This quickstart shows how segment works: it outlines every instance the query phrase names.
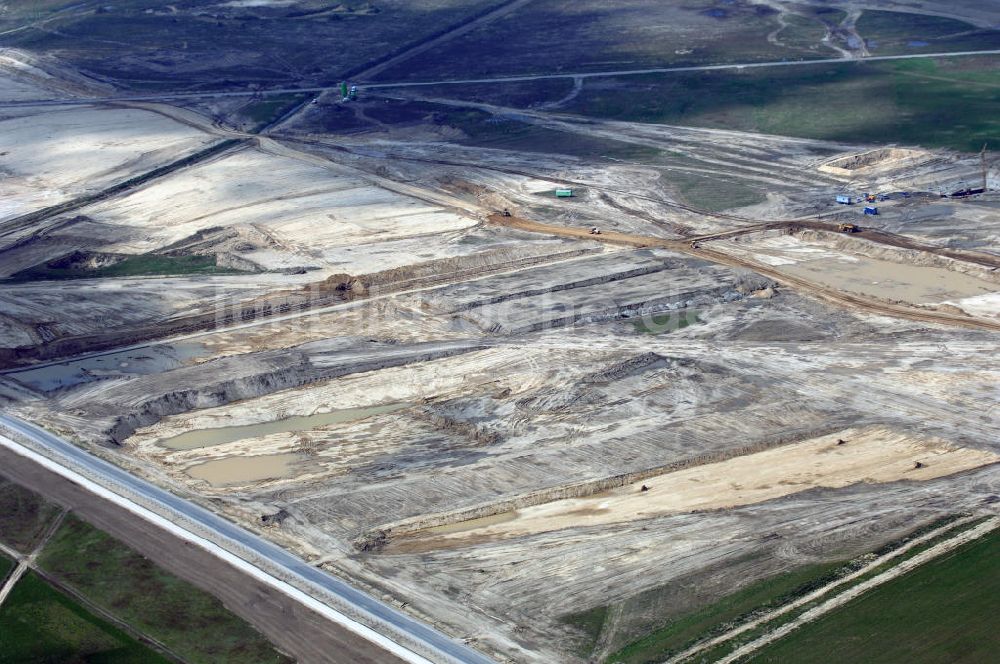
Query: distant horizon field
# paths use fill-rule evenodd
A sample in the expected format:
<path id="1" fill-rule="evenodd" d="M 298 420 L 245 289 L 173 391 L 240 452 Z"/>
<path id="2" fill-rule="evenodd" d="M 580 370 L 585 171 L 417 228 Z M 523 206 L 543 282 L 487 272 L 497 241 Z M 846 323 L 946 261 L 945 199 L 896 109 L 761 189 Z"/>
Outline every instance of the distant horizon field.
<path id="1" fill-rule="evenodd" d="M 962 20 L 937 15 L 864 9 L 856 20 L 856 31 L 849 28 L 852 21 L 842 9 L 821 4 L 790 6 L 780 11 L 769 5 L 737 1 L 689 0 L 684 3 L 650 3 L 639 0 L 623 0 L 612 5 L 594 0 L 537 0 L 500 18 L 410 57 L 376 74 L 375 81 L 432 80 L 511 76 L 564 72 L 586 72 L 663 67 L 834 58 L 848 51 L 861 55 L 866 50 L 873 55 L 980 50 L 1000 47 L 1000 29 L 979 27 Z"/>
<path id="2" fill-rule="evenodd" d="M 705 71 L 586 79 L 579 94 L 554 111 L 601 119 L 703 127 L 853 143 L 898 144 L 976 152 L 986 143 L 995 143 L 1000 131 L 1000 56 L 971 56 L 951 58 L 921 58 L 897 61 L 835 63 L 742 70 Z M 434 94 L 455 99 L 506 105 L 503 87 L 450 85 L 431 89 Z"/>

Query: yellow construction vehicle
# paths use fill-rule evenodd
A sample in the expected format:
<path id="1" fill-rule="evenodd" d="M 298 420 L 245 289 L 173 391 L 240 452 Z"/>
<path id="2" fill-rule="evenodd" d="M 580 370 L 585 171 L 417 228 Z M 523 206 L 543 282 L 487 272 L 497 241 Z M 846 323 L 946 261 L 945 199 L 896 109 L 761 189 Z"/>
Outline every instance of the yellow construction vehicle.
<path id="1" fill-rule="evenodd" d="M 838 231 L 845 233 L 852 233 L 859 232 L 861 229 L 857 225 L 848 223 L 841 223 L 838 227 Z"/>

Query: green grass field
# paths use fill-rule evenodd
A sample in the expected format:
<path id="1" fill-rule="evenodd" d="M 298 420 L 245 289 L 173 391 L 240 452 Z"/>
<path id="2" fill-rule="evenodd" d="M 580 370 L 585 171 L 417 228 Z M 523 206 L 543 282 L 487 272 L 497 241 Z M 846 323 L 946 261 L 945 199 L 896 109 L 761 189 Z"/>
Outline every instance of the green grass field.
<path id="1" fill-rule="evenodd" d="M 676 652 L 716 629 L 757 609 L 779 605 L 788 599 L 802 594 L 830 579 L 832 574 L 843 566 L 843 561 L 808 566 L 755 583 L 704 608 L 679 617 L 641 639 L 626 646 L 608 658 L 607 662 L 619 662 L 623 664 L 641 664 L 664 661 L 670 653 Z"/>
<path id="2" fill-rule="evenodd" d="M 592 159 L 610 159 L 646 163 L 656 162 L 663 154 L 660 150 L 639 144 L 582 135 L 538 126 L 525 121 L 516 114 L 496 115 L 483 110 L 422 101 L 392 101 L 387 104 L 375 104 L 365 110 L 369 116 L 386 125 L 422 123 L 451 127 L 462 132 L 462 136 L 451 140 L 457 143 L 479 147 L 548 154 L 557 154 Z"/>
<path id="3" fill-rule="evenodd" d="M 247 105 L 239 110 L 239 115 L 245 117 L 255 124 L 254 131 L 262 129 L 281 117 L 295 106 L 301 103 L 308 95 L 287 94 L 270 96 Z"/>
<path id="4" fill-rule="evenodd" d="M 537 0 L 497 21 L 476 28 L 395 65 L 376 76 L 385 81 L 452 79 L 536 73 L 599 71 L 663 66 L 780 60 L 784 58 L 821 57 L 819 50 L 814 55 L 768 42 L 767 35 L 780 26 L 774 9 L 760 4 L 740 1 L 722 4 L 714 0 L 686 0 L 682 2 L 649 2 L 645 0 L 619 0 L 613 3 L 597 0 Z"/>
<path id="5" fill-rule="evenodd" d="M 764 189 L 749 182 L 676 170 L 665 170 L 663 181 L 685 202 L 704 211 L 715 212 L 757 204 L 764 201 L 766 197 Z M 684 163 L 699 163 L 692 160 L 684 160 Z"/>
<path id="6" fill-rule="evenodd" d="M 685 328 L 693 324 L 698 324 L 702 322 L 698 315 L 698 311 L 679 310 L 677 311 L 641 317 L 633 322 L 636 332 L 655 335 L 667 333 Z"/>
<path id="7" fill-rule="evenodd" d="M 449 114 L 448 123 L 464 131 L 469 137 L 458 142 L 479 147 L 548 154 L 559 154 L 589 159 L 607 159 L 643 163 L 655 162 L 661 154 L 660 150 L 641 145 L 565 132 L 532 125 L 514 120 L 499 120 L 479 111 L 457 112 Z"/>
<path id="8" fill-rule="evenodd" d="M 94 616 L 72 599 L 52 588 L 33 573 L 29 573 L 18 582 L 0 610 L 0 663 L 7 664 L 93 662 L 103 664 L 153 664 L 168 661 L 114 626 Z"/>
<path id="9" fill-rule="evenodd" d="M 0 477 L 0 541 L 16 550 L 26 554 L 32 552 L 43 535 L 47 526 L 60 511 L 59 507 L 46 501 L 36 494 Z"/>
<path id="10" fill-rule="evenodd" d="M 833 64 L 731 72 L 724 71 L 629 77 L 587 85 L 566 111 L 602 118 L 699 126 L 849 142 L 897 143 L 975 151 L 1000 134 L 1000 56 L 978 56 L 948 59 L 927 59 L 859 64 Z"/>
<path id="11" fill-rule="evenodd" d="M 70 515 L 51 539 L 39 561 L 40 567 L 125 622 L 164 644 L 190 662 L 210 664 L 225 662 L 244 664 L 286 662 L 285 658 L 274 650 L 266 640 L 249 625 L 229 612 L 219 600 L 161 569 L 134 551 L 109 536 Z"/>
<path id="12" fill-rule="evenodd" d="M 798 664 L 846 662 L 929 664 L 986 664 L 995 661 L 1000 648 L 1000 533 L 995 532 L 883 585 L 809 625 L 802 627 L 761 651 L 750 662 L 794 662 Z"/>
<path id="13" fill-rule="evenodd" d="M 1000 31 L 979 29 L 965 22 L 945 17 L 866 9 L 856 23 L 857 32 L 866 40 L 870 53 L 878 55 L 975 50 L 989 50 L 1000 48 Z"/>
<path id="14" fill-rule="evenodd" d="M 608 611 L 608 606 L 600 606 L 581 613 L 567 615 L 562 618 L 563 622 L 579 629 L 584 635 L 584 640 L 578 653 L 581 657 L 587 657 L 592 651 L 601 633 Z"/>
<path id="15" fill-rule="evenodd" d="M 151 0 L 132 0 L 98 6 L 44 0 L 1 3 L 0 32 L 15 30 L 38 20 L 56 19 L 41 26 L 3 34 L 3 45 L 35 52 L 59 52 L 61 60 L 134 88 L 149 91 L 187 89 L 247 89 L 247 84 L 288 85 L 291 81 L 335 83 L 351 70 L 458 23 L 497 4 L 499 0 L 423 0 L 417 3 L 400 0 L 325 2 L 266 3 L 189 2 L 171 5 Z M 68 8 L 56 17 L 53 10 Z M 318 13 L 305 15 L 311 9 Z"/>
<path id="16" fill-rule="evenodd" d="M 621 616 L 613 634 L 608 635 L 619 650 L 605 661 L 626 664 L 659 662 L 694 643 L 724 631 L 752 616 L 785 604 L 861 568 L 871 557 L 884 555 L 955 521 L 960 515 L 948 515 L 922 525 L 902 537 L 885 543 L 868 554 L 848 560 L 805 566 L 754 583 L 727 596 L 700 604 L 685 614 L 676 609 L 678 588 L 672 585 L 652 589 L 624 600 L 620 606 Z M 769 630 L 795 617 L 821 600 L 815 600 L 793 611 L 757 627 L 700 654 L 697 661 L 709 662 L 717 660 Z M 981 522 L 973 520 L 951 528 L 901 554 L 899 558 L 874 569 L 842 586 L 843 590 Z M 589 612 L 563 617 L 563 621 L 577 626 L 592 647 L 604 624 L 596 618 L 606 614 L 595 609 Z M 690 605 L 689 592 L 681 591 L 682 601 Z M 754 561 L 750 558 L 740 562 L 749 563 Z"/>

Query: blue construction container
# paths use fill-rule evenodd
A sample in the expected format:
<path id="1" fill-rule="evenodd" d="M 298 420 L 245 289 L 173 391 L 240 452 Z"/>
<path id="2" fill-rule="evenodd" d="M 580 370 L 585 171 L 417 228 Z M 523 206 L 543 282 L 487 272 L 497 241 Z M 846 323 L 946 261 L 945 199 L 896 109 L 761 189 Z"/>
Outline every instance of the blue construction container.
<path id="1" fill-rule="evenodd" d="M 866 206 L 864 209 L 864 215 L 879 215 L 878 208 L 873 206 Z"/>

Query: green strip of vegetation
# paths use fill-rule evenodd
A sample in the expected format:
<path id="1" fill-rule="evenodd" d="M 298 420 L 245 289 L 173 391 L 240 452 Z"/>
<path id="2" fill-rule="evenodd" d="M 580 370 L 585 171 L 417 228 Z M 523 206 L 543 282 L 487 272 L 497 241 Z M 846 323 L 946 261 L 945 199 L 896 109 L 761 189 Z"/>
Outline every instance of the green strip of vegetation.
<path id="1" fill-rule="evenodd" d="M 15 566 L 14 561 L 2 554 L 0 554 L 0 587 L 3 583 Z"/>
<path id="2" fill-rule="evenodd" d="M 644 664 L 648 662 L 660 662 L 722 626 L 728 626 L 753 611 L 777 606 L 822 584 L 844 565 L 842 561 L 808 566 L 755 583 L 707 607 L 683 616 L 613 654 L 607 661 L 625 664 Z"/>
<path id="3" fill-rule="evenodd" d="M 55 590 L 33 573 L 29 573 L 18 582 L 0 610 L 0 663 L 25 663 L 98 662 L 102 664 L 149 663 L 164 663 L 169 661 L 114 626 L 93 615 L 72 599 Z"/>
<path id="4" fill-rule="evenodd" d="M 217 266 L 215 256 L 197 255 L 185 255 L 177 256 L 149 254 L 131 256 L 107 266 L 91 268 L 75 267 L 53 267 L 51 263 L 34 266 L 11 275 L 8 281 L 17 282 L 44 280 L 61 280 L 91 278 L 120 278 L 142 276 L 173 276 L 197 274 L 226 274 L 239 272 L 237 270 Z"/>
<path id="5" fill-rule="evenodd" d="M 698 311 L 679 310 L 672 312 L 666 312 L 662 314 L 654 314 L 650 316 L 645 316 L 633 321 L 636 332 L 655 335 L 667 333 L 685 328 L 693 324 L 703 323 L 698 315 Z"/>
<path id="6" fill-rule="evenodd" d="M 36 494 L 0 477 L 0 541 L 21 553 L 28 554 L 34 550 L 48 526 L 60 511 L 59 507 L 46 501 Z"/>
<path id="7" fill-rule="evenodd" d="M 302 103 L 310 95 L 302 94 L 281 94 L 267 97 L 252 103 L 241 109 L 240 114 L 246 117 L 256 124 L 253 131 L 260 131 L 282 117 L 296 106 Z"/>
<path id="8" fill-rule="evenodd" d="M 935 520 L 869 553 L 850 560 L 808 566 L 758 582 L 711 605 L 681 617 L 625 647 L 610 657 L 607 661 L 634 664 L 662 661 L 672 654 L 682 651 L 697 642 L 723 632 L 749 620 L 760 614 L 788 603 L 859 569 L 876 557 L 887 554 L 911 541 L 958 519 L 960 515 L 950 515 Z M 747 632 L 698 656 L 698 661 L 712 661 L 728 653 L 762 633 L 791 619 L 818 603 L 820 599 Z M 935 541 L 972 526 L 963 525 L 939 537 Z M 866 575 L 844 586 L 844 590 L 870 576 Z M 916 551 L 908 552 L 901 560 L 917 553 L 923 547 L 915 547 Z"/>
<path id="9" fill-rule="evenodd" d="M 699 662 L 713 662 L 731 653 L 740 647 L 792 621 L 815 607 L 848 590 L 877 576 L 932 547 L 980 524 L 985 519 L 975 519 L 950 529 L 910 549 L 898 556 L 869 570 L 863 574 L 800 606 L 740 634 L 734 638 L 705 651 L 697 656 Z M 885 555 L 926 534 L 958 518 L 957 516 L 943 518 L 921 528 L 902 539 L 891 542 L 873 552 L 857 558 L 840 570 L 836 576 L 844 576 L 855 571 L 876 558 Z"/>
<path id="10" fill-rule="evenodd" d="M 560 621 L 578 628 L 586 636 L 578 652 L 581 657 L 587 657 L 593 650 L 600 635 L 609 610 L 607 606 L 599 606 L 580 613 L 563 616 Z"/>
<path id="11" fill-rule="evenodd" d="M 288 661 L 248 624 L 229 612 L 221 602 L 209 594 L 159 568 L 133 550 L 71 515 L 51 539 L 39 561 L 41 568 L 128 624 L 164 644 L 189 662 L 211 664 L 226 662 L 245 664 L 281 663 Z"/>
<path id="12" fill-rule="evenodd" d="M 873 590 L 763 649 L 751 659 L 755 662 L 794 662 L 798 664 L 862 661 L 872 664 L 906 662 L 913 664 L 993 663 L 1000 647 L 1000 532 L 994 532 L 920 567 Z"/>

